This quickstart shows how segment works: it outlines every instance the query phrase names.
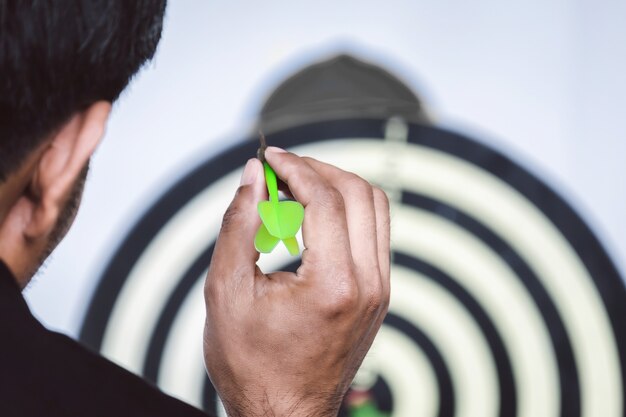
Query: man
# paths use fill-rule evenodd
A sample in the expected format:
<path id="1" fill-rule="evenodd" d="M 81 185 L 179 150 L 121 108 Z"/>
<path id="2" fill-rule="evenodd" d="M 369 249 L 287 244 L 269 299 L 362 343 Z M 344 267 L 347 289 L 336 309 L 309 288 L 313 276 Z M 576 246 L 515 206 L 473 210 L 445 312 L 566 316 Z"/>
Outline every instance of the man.
<path id="1" fill-rule="evenodd" d="M 72 223 L 77 210 L 90 157 L 101 140 L 112 104 L 142 64 L 154 54 L 162 26 L 165 1 L 85 0 L 43 1 L 0 0 L 0 261 L 0 416 L 196 416 L 205 414 L 167 396 L 139 378 L 87 350 L 65 336 L 48 331 L 32 317 L 20 292 Z M 389 297 L 389 205 L 383 193 L 358 177 L 321 162 L 269 147 L 265 157 L 305 208 L 303 262 L 297 273 L 277 272 L 265 276 L 256 266 L 258 255 L 252 242 L 259 224 L 256 203 L 267 196 L 260 162 L 254 158 L 247 162 L 240 186 L 224 218 L 205 286 L 207 317 L 203 335 L 206 368 L 230 416 L 336 416 L 340 402 L 385 316 Z"/>

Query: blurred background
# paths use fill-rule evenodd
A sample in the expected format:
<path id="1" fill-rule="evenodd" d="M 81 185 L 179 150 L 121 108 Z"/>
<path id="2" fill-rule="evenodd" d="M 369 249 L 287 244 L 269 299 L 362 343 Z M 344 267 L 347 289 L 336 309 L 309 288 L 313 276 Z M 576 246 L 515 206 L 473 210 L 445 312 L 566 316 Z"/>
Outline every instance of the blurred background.
<path id="1" fill-rule="evenodd" d="M 115 106 L 104 141 L 94 156 L 81 210 L 72 230 L 24 293 L 35 314 L 48 326 L 77 338 L 89 302 L 105 266 L 130 229 L 167 189 L 199 164 L 232 147 L 254 132 L 261 109 L 271 92 L 287 78 L 307 66 L 345 53 L 391 72 L 417 95 L 430 122 L 441 128 L 459 132 L 507 156 L 557 191 L 589 225 L 624 277 L 626 271 L 626 194 L 622 185 L 626 167 L 625 113 L 626 99 L 626 2 L 617 0 L 523 1 L 504 2 L 488 0 L 474 2 L 394 0 L 384 2 L 369 0 L 299 2 L 263 1 L 171 1 L 168 6 L 163 36 L 155 60 L 141 72 Z M 220 218 L 222 213 L 205 213 L 208 218 Z"/>

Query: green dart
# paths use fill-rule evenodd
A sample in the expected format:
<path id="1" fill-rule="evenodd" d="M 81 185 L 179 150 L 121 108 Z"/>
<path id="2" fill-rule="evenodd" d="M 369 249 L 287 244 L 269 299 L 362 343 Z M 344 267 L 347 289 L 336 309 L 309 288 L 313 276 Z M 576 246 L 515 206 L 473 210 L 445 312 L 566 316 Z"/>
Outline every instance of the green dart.
<path id="1" fill-rule="evenodd" d="M 388 417 L 388 414 L 382 412 L 375 406 L 373 402 L 368 401 L 362 404 L 355 406 L 350 407 L 349 417 Z"/>
<path id="2" fill-rule="evenodd" d="M 379 410 L 374 401 L 370 391 L 351 390 L 351 389 L 346 396 L 345 401 L 348 411 L 348 417 L 389 417 L 389 414 L 386 413 Z"/>
<path id="3" fill-rule="evenodd" d="M 263 201 L 258 203 L 258 210 L 262 223 L 256 234 L 254 243 L 257 250 L 262 253 L 269 253 L 275 248 L 279 241 L 282 241 L 291 255 L 295 256 L 299 254 L 299 246 L 295 236 L 300 228 L 304 217 L 304 208 L 298 201 L 280 201 L 278 195 L 278 188 L 276 175 L 274 171 L 266 161 L 264 155 L 266 145 L 265 138 L 261 132 L 260 140 L 262 145 L 257 154 L 259 158 L 263 163 L 266 183 L 269 195 L 269 201 Z"/>

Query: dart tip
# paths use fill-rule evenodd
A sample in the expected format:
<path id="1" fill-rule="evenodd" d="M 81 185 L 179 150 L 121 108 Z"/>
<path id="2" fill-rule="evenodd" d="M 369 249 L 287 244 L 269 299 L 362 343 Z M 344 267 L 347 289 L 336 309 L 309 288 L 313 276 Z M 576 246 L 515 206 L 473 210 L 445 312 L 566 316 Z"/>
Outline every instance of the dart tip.
<path id="1" fill-rule="evenodd" d="M 258 148 L 257 153 L 257 158 L 262 161 L 260 162 L 265 162 L 265 151 L 267 147 L 267 145 L 265 137 L 262 131 L 263 130 L 259 130 L 259 138 L 261 146 Z"/>

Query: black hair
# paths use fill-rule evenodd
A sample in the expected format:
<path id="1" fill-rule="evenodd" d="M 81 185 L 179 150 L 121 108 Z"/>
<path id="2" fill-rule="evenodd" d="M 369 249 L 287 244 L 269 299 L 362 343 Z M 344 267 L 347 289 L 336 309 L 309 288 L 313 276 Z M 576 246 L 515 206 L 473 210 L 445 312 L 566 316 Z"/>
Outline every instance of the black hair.
<path id="1" fill-rule="evenodd" d="M 153 56 L 161 33 L 166 0 L 0 0 L 0 181 L 5 180 L 8 175 L 19 166 L 25 157 L 75 113 L 100 100 L 114 101 L 143 64 Z"/>

